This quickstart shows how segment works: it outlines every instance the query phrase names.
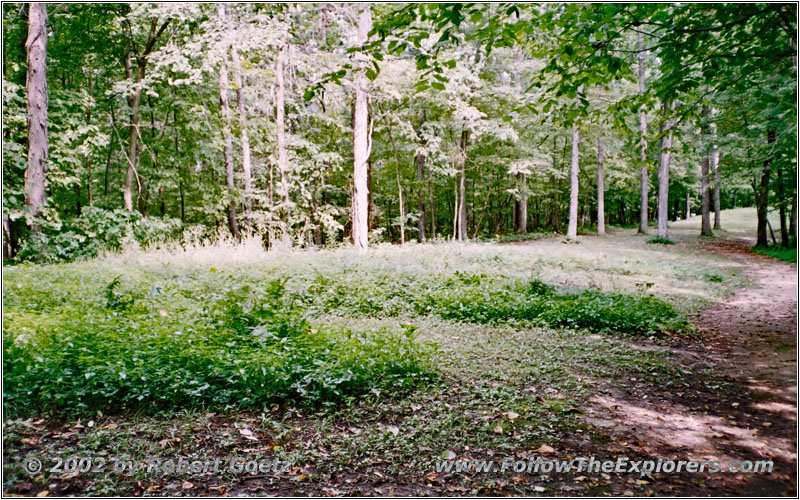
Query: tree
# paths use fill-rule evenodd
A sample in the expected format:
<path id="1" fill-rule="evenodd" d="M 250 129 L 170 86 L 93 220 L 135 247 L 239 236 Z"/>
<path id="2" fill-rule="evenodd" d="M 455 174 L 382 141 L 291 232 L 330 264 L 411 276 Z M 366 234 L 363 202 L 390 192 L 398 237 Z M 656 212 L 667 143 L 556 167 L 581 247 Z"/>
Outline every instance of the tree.
<path id="1" fill-rule="evenodd" d="M 352 213 L 353 241 L 356 248 L 365 250 L 368 246 L 368 191 L 367 178 L 368 162 L 372 147 L 371 127 L 368 108 L 370 104 L 369 89 L 369 80 L 363 67 L 358 73 L 354 81 L 355 101 L 353 115 L 353 156 L 354 160 L 352 202 Z M 372 27 L 372 20 L 371 5 L 362 3 L 357 19 L 356 40 L 357 45 L 363 45 L 367 42 L 368 34 Z"/>
<path id="2" fill-rule="evenodd" d="M 577 123 L 572 126 L 572 147 L 570 177 L 570 193 L 569 216 L 568 223 L 567 238 L 573 239 L 577 237 L 578 200 L 579 192 L 579 169 L 580 153 L 579 149 L 580 135 L 579 126 Z M 578 95 L 584 91 L 582 85 L 578 90 Z"/>
<path id="3" fill-rule="evenodd" d="M 660 132 L 660 154 L 658 174 L 658 195 L 657 218 L 657 233 L 660 238 L 668 238 L 668 219 L 669 203 L 668 199 L 669 189 L 671 149 L 672 145 L 674 123 L 670 122 L 668 117 L 672 107 L 665 103 L 662 107 L 662 122 Z"/>
<path id="4" fill-rule="evenodd" d="M 127 78 L 131 86 L 128 102 L 130 111 L 129 130 L 129 149 L 127 155 L 127 168 L 123 191 L 124 208 L 129 211 L 133 211 L 133 196 L 132 192 L 134 179 L 137 183 L 138 191 L 141 195 L 141 183 L 137 170 L 140 151 L 138 142 L 141 135 L 139 127 L 139 111 L 148 57 L 152 54 L 157 42 L 169 25 L 169 20 L 164 21 L 159 28 L 159 17 L 151 17 L 149 24 L 149 29 L 144 46 L 140 51 L 131 19 L 129 7 L 123 6 L 124 17 L 123 24 L 127 28 L 128 40 L 128 49 L 123 56 L 123 61 Z M 133 66 L 134 59 L 136 63 L 135 73 Z"/>
<path id="5" fill-rule="evenodd" d="M 28 126 L 27 168 L 25 172 L 25 204 L 31 217 L 31 230 L 35 232 L 39 230 L 39 225 L 34 219 L 40 215 L 46 201 L 45 175 L 47 170 L 48 150 L 48 99 L 47 76 L 47 16 L 46 3 L 32 3 L 29 8 L 28 17 L 28 35 L 26 43 L 28 69 L 27 74 L 27 96 Z"/>
<path id="6" fill-rule="evenodd" d="M 285 92 L 284 71 L 284 58 L 286 51 L 286 46 L 282 45 L 276 58 L 275 66 L 276 84 L 275 98 L 276 112 L 277 145 L 278 153 L 278 165 L 280 180 L 279 189 L 281 201 L 281 220 L 280 224 L 281 232 L 281 244 L 286 247 L 291 246 L 291 242 L 288 231 L 289 198 L 287 177 L 288 169 L 288 157 L 285 133 L 285 109 L 284 96 Z"/>
<path id="7" fill-rule="evenodd" d="M 222 132 L 224 144 L 223 151 L 226 180 L 226 186 L 229 192 L 229 196 L 234 197 L 235 184 L 232 151 L 232 139 L 230 127 L 229 84 L 227 65 L 227 53 L 229 49 L 229 45 L 226 40 L 223 44 L 223 55 L 219 68 L 219 91 L 220 109 L 222 124 Z M 228 226 L 231 233 L 237 240 L 240 236 L 238 226 L 235 201 L 231 199 L 228 204 Z M 227 4 L 219 3 L 217 7 L 217 13 L 222 25 L 227 27 L 227 19 L 229 14 Z"/>
<path id="8" fill-rule="evenodd" d="M 647 148 L 646 134 L 647 130 L 646 117 L 646 111 L 642 108 L 639 113 L 640 149 L 640 212 L 639 233 L 647 233 L 648 229 L 648 212 L 649 172 L 647 164 L 647 156 L 646 152 Z M 646 86 L 645 81 L 645 68 L 644 59 L 645 53 L 643 39 L 643 33 L 640 29 L 638 32 L 638 79 L 639 95 L 644 95 Z"/>

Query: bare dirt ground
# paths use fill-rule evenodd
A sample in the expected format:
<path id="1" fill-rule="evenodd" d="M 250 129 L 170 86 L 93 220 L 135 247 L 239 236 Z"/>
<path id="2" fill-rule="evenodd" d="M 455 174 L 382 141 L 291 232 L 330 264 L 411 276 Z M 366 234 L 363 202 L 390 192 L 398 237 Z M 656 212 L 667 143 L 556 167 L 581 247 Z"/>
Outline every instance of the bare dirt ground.
<path id="1" fill-rule="evenodd" d="M 630 384 L 609 382 L 591 399 L 596 407 L 589 409 L 586 418 L 592 429 L 612 440 L 605 451 L 645 458 L 662 457 L 680 460 L 718 460 L 722 463 L 765 460 L 775 461 L 772 473 L 655 474 L 642 478 L 629 478 L 627 483 L 643 485 L 656 494 L 711 495 L 797 496 L 797 270 L 795 266 L 749 251 L 752 242 L 738 239 L 704 243 L 706 251 L 721 253 L 738 261 L 752 285 L 697 315 L 692 320 L 705 340 L 698 345 L 673 347 L 671 357 L 697 374 L 682 387 L 660 387 L 656 384 L 631 380 Z M 618 494 L 633 494 L 624 480 L 613 489 Z"/>

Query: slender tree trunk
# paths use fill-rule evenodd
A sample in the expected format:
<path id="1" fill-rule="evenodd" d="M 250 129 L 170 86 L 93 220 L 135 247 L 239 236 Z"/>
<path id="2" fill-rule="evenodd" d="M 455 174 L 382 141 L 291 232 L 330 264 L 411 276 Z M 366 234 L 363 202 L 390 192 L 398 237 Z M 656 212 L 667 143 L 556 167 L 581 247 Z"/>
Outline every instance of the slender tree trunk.
<path id="1" fill-rule="evenodd" d="M 516 213 L 517 225 L 516 232 L 522 234 L 527 233 L 527 220 L 528 216 L 527 214 L 528 198 L 526 176 L 524 173 L 519 175 L 519 182 L 520 198 L 517 207 L 517 215 Z"/>
<path id="2" fill-rule="evenodd" d="M 429 174 L 428 179 L 428 195 L 430 211 L 431 231 L 431 239 L 435 241 L 436 239 L 437 226 L 436 215 L 436 198 L 434 195 L 434 191 L 433 176 Z"/>
<path id="3" fill-rule="evenodd" d="M 28 66 L 26 87 L 28 120 L 27 166 L 24 179 L 25 205 L 32 218 L 39 216 L 46 202 L 45 174 L 47 169 L 48 153 L 48 98 L 46 68 L 47 28 L 47 12 L 45 3 L 33 3 L 29 5 L 28 22 L 28 34 L 26 45 Z M 37 223 L 31 222 L 31 230 L 36 233 L 40 229 Z"/>
<path id="4" fill-rule="evenodd" d="M 243 95 L 243 80 L 240 59 L 236 48 L 232 46 L 232 60 L 234 68 L 234 78 L 236 89 L 238 117 L 239 117 L 242 151 L 242 163 L 245 193 L 245 208 L 247 220 L 249 226 L 252 213 L 252 186 L 251 163 L 251 155 L 249 135 L 247 127 L 247 120 Z"/>
<path id="5" fill-rule="evenodd" d="M 225 50 L 225 56 L 220 63 L 219 74 L 219 82 L 220 104 L 222 123 L 222 129 L 224 141 L 224 161 L 226 176 L 226 185 L 232 195 L 235 188 L 233 163 L 232 154 L 232 140 L 229 119 L 230 112 L 229 107 L 228 91 L 229 83 L 227 64 L 227 52 L 228 48 L 226 45 Z M 237 223 L 235 202 L 231 201 L 228 207 L 228 224 L 231 234 L 237 239 L 240 237 Z M 227 17 L 227 5 L 220 3 L 217 7 L 218 16 L 224 21 Z"/>
<path id="6" fill-rule="evenodd" d="M 468 239 L 467 228 L 467 216 L 466 193 L 466 150 L 468 138 L 468 130 L 462 130 L 460 145 L 460 149 L 458 157 L 460 174 L 459 185 L 458 233 L 458 240 L 461 241 Z"/>
<path id="7" fill-rule="evenodd" d="M 390 121 L 387 130 L 390 141 L 392 146 L 393 156 L 395 164 L 396 183 L 397 183 L 399 207 L 400 221 L 400 239 L 401 245 L 405 243 L 405 212 L 402 186 L 401 179 L 400 164 L 396 144 L 392 134 L 391 123 Z"/>
<path id="8" fill-rule="evenodd" d="M 605 199 L 604 174 L 604 139 L 602 130 L 598 138 L 597 149 L 598 164 L 597 173 L 597 234 L 601 236 L 606 235 L 605 224 L 605 210 L 604 203 Z"/>
<path id="9" fill-rule="evenodd" d="M 92 186 L 93 182 L 92 165 L 92 155 L 91 148 L 88 148 L 86 156 L 87 182 L 87 203 L 91 208 L 93 205 L 93 190 Z M 90 77 L 88 78 L 89 88 L 89 93 L 91 98 L 94 99 L 94 79 Z M 88 107 L 86 116 L 87 120 L 87 125 L 91 125 L 92 112 L 91 107 Z"/>
<path id="10" fill-rule="evenodd" d="M 689 191 L 687 187 L 686 196 L 686 211 L 685 215 L 687 220 L 691 217 L 691 196 Z"/>
<path id="11" fill-rule="evenodd" d="M 648 203 L 649 177 L 646 154 L 647 145 L 646 138 L 646 133 L 647 127 L 645 110 L 641 109 L 639 114 L 640 136 L 640 216 L 639 233 L 647 233 L 648 229 Z M 644 50 L 643 33 L 639 30 L 638 37 L 638 79 L 639 95 L 645 94 L 645 79 Z"/>
<path id="12" fill-rule="evenodd" d="M 713 195 L 714 217 L 714 229 L 721 229 L 721 210 L 720 189 L 721 177 L 719 160 L 720 156 L 717 141 L 717 126 L 715 122 L 712 121 L 711 128 L 713 139 L 711 162 L 711 167 L 713 174 L 713 180 L 714 184 Z M 712 110 L 712 114 L 716 114 L 716 110 Z"/>
<path id="13" fill-rule="evenodd" d="M 371 138 L 368 113 L 369 101 L 369 81 L 362 67 L 355 79 L 355 98 L 353 124 L 354 134 L 353 148 L 354 154 L 354 184 L 352 210 L 353 230 L 354 247 L 365 250 L 368 246 L 368 204 L 367 165 L 371 150 Z M 371 6 L 363 3 L 360 7 L 361 11 L 358 15 L 356 44 L 360 46 L 366 43 L 372 24 Z"/>
<path id="14" fill-rule="evenodd" d="M 418 152 L 415 156 L 416 173 L 418 194 L 417 207 L 419 214 L 417 223 L 418 233 L 418 241 L 421 242 L 425 240 L 425 235 L 427 222 L 425 196 L 425 155 Z M 426 114 L 425 110 L 418 111 L 418 125 L 417 130 L 418 134 L 426 118 Z"/>
<path id="15" fill-rule="evenodd" d="M 128 163 L 123 191 L 123 198 L 125 209 L 129 211 L 133 211 L 133 197 L 132 193 L 134 180 L 137 182 L 137 193 L 141 193 L 137 171 L 136 172 L 139 154 L 138 146 L 139 126 L 139 108 L 141 100 L 141 86 L 138 84 L 144 79 L 145 71 L 145 60 L 141 59 L 137 61 L 137 69 L 134 77 L 132 66 L 132 60 L 128 58 L 126 64 L 127 71 L 131 78 L 137 85 L 132 95 L 128 99 L 128 103 L 130 110 L 130 122 L 129 129 L 130 135 L 127 162 Z"/>
<path id="16" fill-rule="evenodd" d="M 796 239 L 797 237 L 797 208 L 796 191 L 793 196 L 791 201 L 792 203 L 790 211 L 789 224 L 789 232 L 790 236 Z"/>
<path id="17" fill-rule="evenodd" d="M 280 225 L 282 244 L 287 247 L 291 246 L 288 229 L 288 221 L 289 205 L 287 175 L 288 167 L 288 154 L 285 135 L 285 81 L 283 60 L 286 52 L 286 47 L 284 44 L 280 49 L 276 59 L 276 65 L 275 69 L 276 79 L 276 92 L 275 96 L 276 112 L 277 145 L 278 151 L 278 166 L 280 179 L 281 217 Z"/>
<path id="18" fill-rule="evenodd" d="M 760 183 L 756 192 L 756 202 L 758 222 L 757 229 L 757 246 L 762 246 L 766 247 L 768 245 L 767 234 L 767 227 L 768 223 L 767 214 L 767 210 L 770 170 L 771 172 L 772 157 L 770 156 L 764 160 Z M 775 130 L 769 130 L 767 140 L 770 146 L 775 140 Z"/>
<path id="19" fill-rule="evenodd" d="M 713 236 L 710 219 L 710 202 L 709 179 L 709 156 L 707 155 L 703 157 L 701 167 L 701 214 L 702 218 L 701 225 L 701 236 Z"/>
<path id="20" fill-rule="evenodd" d="M 579 149 L 580 135 L 577 123 L 572 129 L 572 148 L 571 165 L 570 188 L 570 194 L 569 217 L 568 223 L 567 238 L 573 239 L 577 237 L 577 223 L 579 195 Z"/>
<path id="21" fill-rule="evenodd" d="M 779 199 L 778 204 L 780 225 L 781 243 L 784 248 L 790 248 L 788 233 L 786 211 L 786 201 L 784 195 L 785 190 L 783 183 L 783 169 L 779 168 L 777 171 L 778 197 Z"/>
<path id="22" fill-rule="evenodd" d="M 665 103 L 663 106 L 663 113 L 661 129 L 660 160 L 658 174 L 658 196 L 657 219 L 657 228 L 658 236 L 662 238 L 668 238 L 668 206 L 669 184 L 671 153 L 673 130 L 672 132 L 673 122 L 668 120 L 669 106 Z"/>

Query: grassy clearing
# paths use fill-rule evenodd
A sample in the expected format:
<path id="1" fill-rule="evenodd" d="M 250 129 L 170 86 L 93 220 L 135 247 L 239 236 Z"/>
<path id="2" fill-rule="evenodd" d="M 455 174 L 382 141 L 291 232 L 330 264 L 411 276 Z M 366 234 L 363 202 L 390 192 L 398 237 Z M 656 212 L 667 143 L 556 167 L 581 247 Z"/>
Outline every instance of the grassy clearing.
<path id="1" fill-rule="evenodd" d="M 5 491 L 30 479 L 19 466 L 27 455 L 58 456 L 104 453 L 142 458 L 152 455 L 218 456 L 242 453 L 251 458 L 276 458 L 299 465 L 288 475 L 263 480 L 257 488 L 225 475 L 196 480 L 205 493 L 254 494 L 280 491 L 290 494 L 375 494 L 382 476 L 417 488 L 395 493 L 426 494 L 442 492 L 535 494 L 532 483 L 509 483 L 503 477 L 476 479 L 458 475 L 437 481 L 426 477 L 434 459 L 443 455 L 483 459 L 535 449 L 544 444 L 557 447 L 565 432 L 591 432 L 577 419 L 597 380 L 639 379 L 668 391 L 683 391 L 692 374 L 670 362 L 663 348 L 630 346 L 631 337 L 594 334 L 590 331 L 635 333 L 630 324 L 608 325 L 620 310 L 649 336 L 675 328 L 666 325 L 744 285 L 739 263 L 702 251 L 696 241 L 679 239 L 675 245 L 653 245 L 632 230 L 616 230 L 607 238 L 584 236 L 575 244 L 551 237 L 527 243 L 380 246 L 363 255 L 348 249 L 286 253 L 264 252 L 259 243 L 129 251 L 86 262 L 43 266 L 22 265 L 3 269 L 5 400 L 12 412 L 6 423 Z M 46 472 L 35 480 L 34 492 L 55 483 L 84 494 L 139 494 L 145 486 L 160 494 L 185 494 L 182 477 L 124 477 L 111 473 L 66 481 Z M 49 408 L 60 422 L 40 431 L 27 418 Z M 78 424 L 69 415 L 85 405 Z M 329 490 L 332 476 L 340 479 L 335 491 Z M 713 381 L 705 373 L 693 378 Z"/>

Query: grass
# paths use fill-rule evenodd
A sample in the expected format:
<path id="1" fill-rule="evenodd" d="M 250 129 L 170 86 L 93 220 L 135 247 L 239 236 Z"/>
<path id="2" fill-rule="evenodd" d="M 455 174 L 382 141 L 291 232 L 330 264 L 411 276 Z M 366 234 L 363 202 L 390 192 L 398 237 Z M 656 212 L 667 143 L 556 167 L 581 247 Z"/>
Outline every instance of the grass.
<path id="1" fill-rule="evenodd" d="M 633 230 L 622 230 L 606 238 L 583 235 L 581 245 L 564 244 L 560 238 L 542 238 L 526 244 L 438 244 L 380 245 L 363 254 L 350 249 L 265 253 L 258 241 L 127 251 L 88 261 L 44 266 L 5 266 L 3 283 L 6 426 L 5 492 L 31 480 L 19 466 L 26 456 L 122 454 L 136 458 L 165 454 L 204 457 L 237 453 L 296 463 L 291 474 L 248 485 L 228 475 L 194 480 L 198 489 L 183 489 L 183 478 L 124 477 L 110 473 L 66 481 L 47 471 L 35 479 L 32 492 L 67 484 L 66 494 L 140 494 L 146 489 L 169 496 L 196 492 L 236 494 L 377 494 L 383 475 L 396 484 L 414 484 L 393 494 L 434 494 L 446 487 L 427 477 L 432 459 L 450 450 L 458 457 L 485 458 L 558 443 L 567 432 L 585 432 L 578 417 L 598 381 L 634 377 L 667 391 L 684 391 L 693 374 L 671 363 L 662 347 L 631 345 L 633 332 L 658 338 L 679 328 L 685 316 L 745 285 L 740 262 L 703 251 L 696 241 L 676 238 L 676 245 L 650 245 Z M 448 477 L 446 491 L 462 494 L 535 493 L 532 483 L 503 483 L 503 478 Z M 56 417 L 33 429 L 42 413 Z M 695 230 L 675 228 L 678 236 Z"/>
<path id="2" fill-rule="evenodd" d="M 649 238 L 646 243 L 653 244 L 674 245 L 675 243 L 674 241 L 668 238 L 661 237 L 659 236 Z"/>

